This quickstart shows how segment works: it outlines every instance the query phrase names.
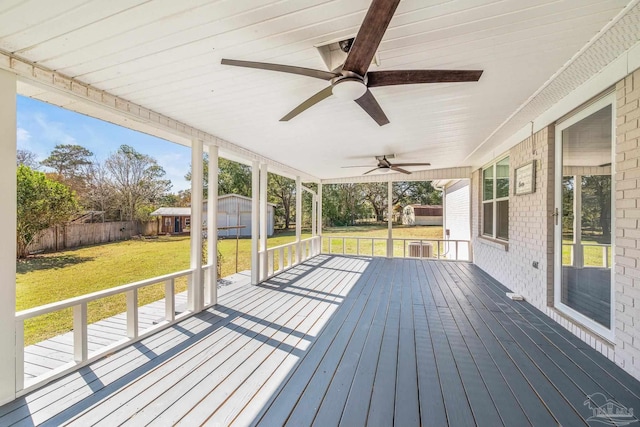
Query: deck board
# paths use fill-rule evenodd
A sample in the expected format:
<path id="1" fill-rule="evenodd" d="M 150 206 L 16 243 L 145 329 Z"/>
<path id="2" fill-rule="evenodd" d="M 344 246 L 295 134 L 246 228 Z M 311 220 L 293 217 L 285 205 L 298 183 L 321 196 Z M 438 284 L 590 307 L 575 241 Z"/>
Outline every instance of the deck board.
<path id="1" fill-rule="evenodd" d="M 290 425 L 294 426 L 371 425 L 492 425 L 585 425 L 591 411 L 583 404 L 588 394 L 599 392 L 631 408 L 640 408 L 640 383 L 527 303 L 512 301 L 505 296 L 507 289 L 472 264 L 441 261 L 391 259 L 324 255 L 312 259 L 257 286 L 245 285 L 221 296 L 218 305 L 64 377 L 0 408 L 0 425 L 133 425 Z M 58 337 L 27 349 L 27 362 L 35 373 L 49 363 L 60 363 L 70 349 L 69 337 Z M 94 347 L 125 325 L 121 314 L 94 328 L 98 336 Z M 162 314 L 163 306 L 157 303 L 145 318 L 145 323 Z"/>

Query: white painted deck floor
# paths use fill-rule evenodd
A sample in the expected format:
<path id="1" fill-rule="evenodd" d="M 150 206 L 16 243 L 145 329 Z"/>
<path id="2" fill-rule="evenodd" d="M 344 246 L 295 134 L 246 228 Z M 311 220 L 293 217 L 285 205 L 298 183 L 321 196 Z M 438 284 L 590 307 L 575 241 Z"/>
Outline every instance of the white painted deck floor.
<path id="1" fill-rule="evenodd" d="M 258 286 L 243 286 L 222 296 L 219 305 L 188 319 L 6 405 L 0 407 L 0 425 L 157 426 L 173 425 L 354 426 L 362 425 L 399 426 L 529 426 L 586 426 L 600 396 L 630 408 L 640 408 L 640 383 L 526 302 L 510 301 L 505 295 L 506 289 L 472 264 L 442 261 L 390 259 L 320 255 Z M 601 392 L 590 403 L 587 397 Z"/>

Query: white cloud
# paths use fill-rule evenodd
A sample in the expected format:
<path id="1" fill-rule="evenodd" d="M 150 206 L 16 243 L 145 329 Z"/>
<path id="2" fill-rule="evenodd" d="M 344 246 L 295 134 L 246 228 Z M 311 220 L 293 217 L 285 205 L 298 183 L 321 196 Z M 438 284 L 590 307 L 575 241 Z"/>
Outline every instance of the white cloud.
<path id="1" fill-rule="evenodd" d="M 25 144 L 31 139 L 31 135 L 29 131 L 23 128 L 19 127 L 17 129 L 17 143 L 20 144 Z"/>
<path id="2" fill-rule="evenodd" d="M 76 139 L 64 129 L 64 125 L 63 123 L 48 121 L 44 115 L 40 114 L 35 114 L 35 121 L 40 127 L 44 138 L 57 144 L 77 144 Z"/>

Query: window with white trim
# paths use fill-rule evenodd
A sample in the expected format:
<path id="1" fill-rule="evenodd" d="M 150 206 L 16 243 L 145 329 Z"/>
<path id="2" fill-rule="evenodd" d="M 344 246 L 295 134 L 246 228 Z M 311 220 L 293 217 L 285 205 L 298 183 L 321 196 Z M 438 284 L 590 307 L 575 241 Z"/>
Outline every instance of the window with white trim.
<path id="1" fill-rule="evenodd" d="M 508 218 L 509 214 L 509 157 L 506 157 L 483 169 L 482 176 L 482 234 L 485 236 L 506 241 L 508 240 L 509 222 Z"/>

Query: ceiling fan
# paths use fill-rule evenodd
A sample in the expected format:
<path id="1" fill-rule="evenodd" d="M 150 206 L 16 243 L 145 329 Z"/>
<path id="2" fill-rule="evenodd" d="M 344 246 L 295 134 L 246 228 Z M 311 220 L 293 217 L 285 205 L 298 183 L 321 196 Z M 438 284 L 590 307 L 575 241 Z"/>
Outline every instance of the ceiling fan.
<path id="1" fill-rule="evenodd" d="M 378 162 L 376 167 L 364 173 L 363 175 L 366 175 L 377 170 L 384 172 L 394 171 L 399 172 L 406 174 L 410 174 L 413 173 L 402 168 L 402 167 L 415 166 L 430 166 L 430 163 L 392 163 L 388 160 L 386 155 L 382 156 L 374 156 Z M 358 165 L 354 166 L 345 166 L 342 168 L 368 167 L 372 167 L 369 165 Z M 394 158 L 390 155 L 389 157 Z"/>
<path id="2" fill-rule="evenodd" d="M 221 64 L 269 70 L 297 74 L 330 81 L 331 85 L 312 96 L 283 117 L 279 121 L 288 121 L 319 102 L 333 95 L 343 99 L 353 100 L 381 126 L 390 122 L 369 88 L 384 86 L 426 83 L 441 83 L 478 81 L 483 72 L 482 70 L 410 70 L 368 71 L 369 67 L 400 0 L 373 0 L 353 43 L 348 40 L 340 43 L 341 48 L 348 53 L 343 65 L 332 71 L 319 70 L 285 65 L 227 59 L 222 59 Z"/>

